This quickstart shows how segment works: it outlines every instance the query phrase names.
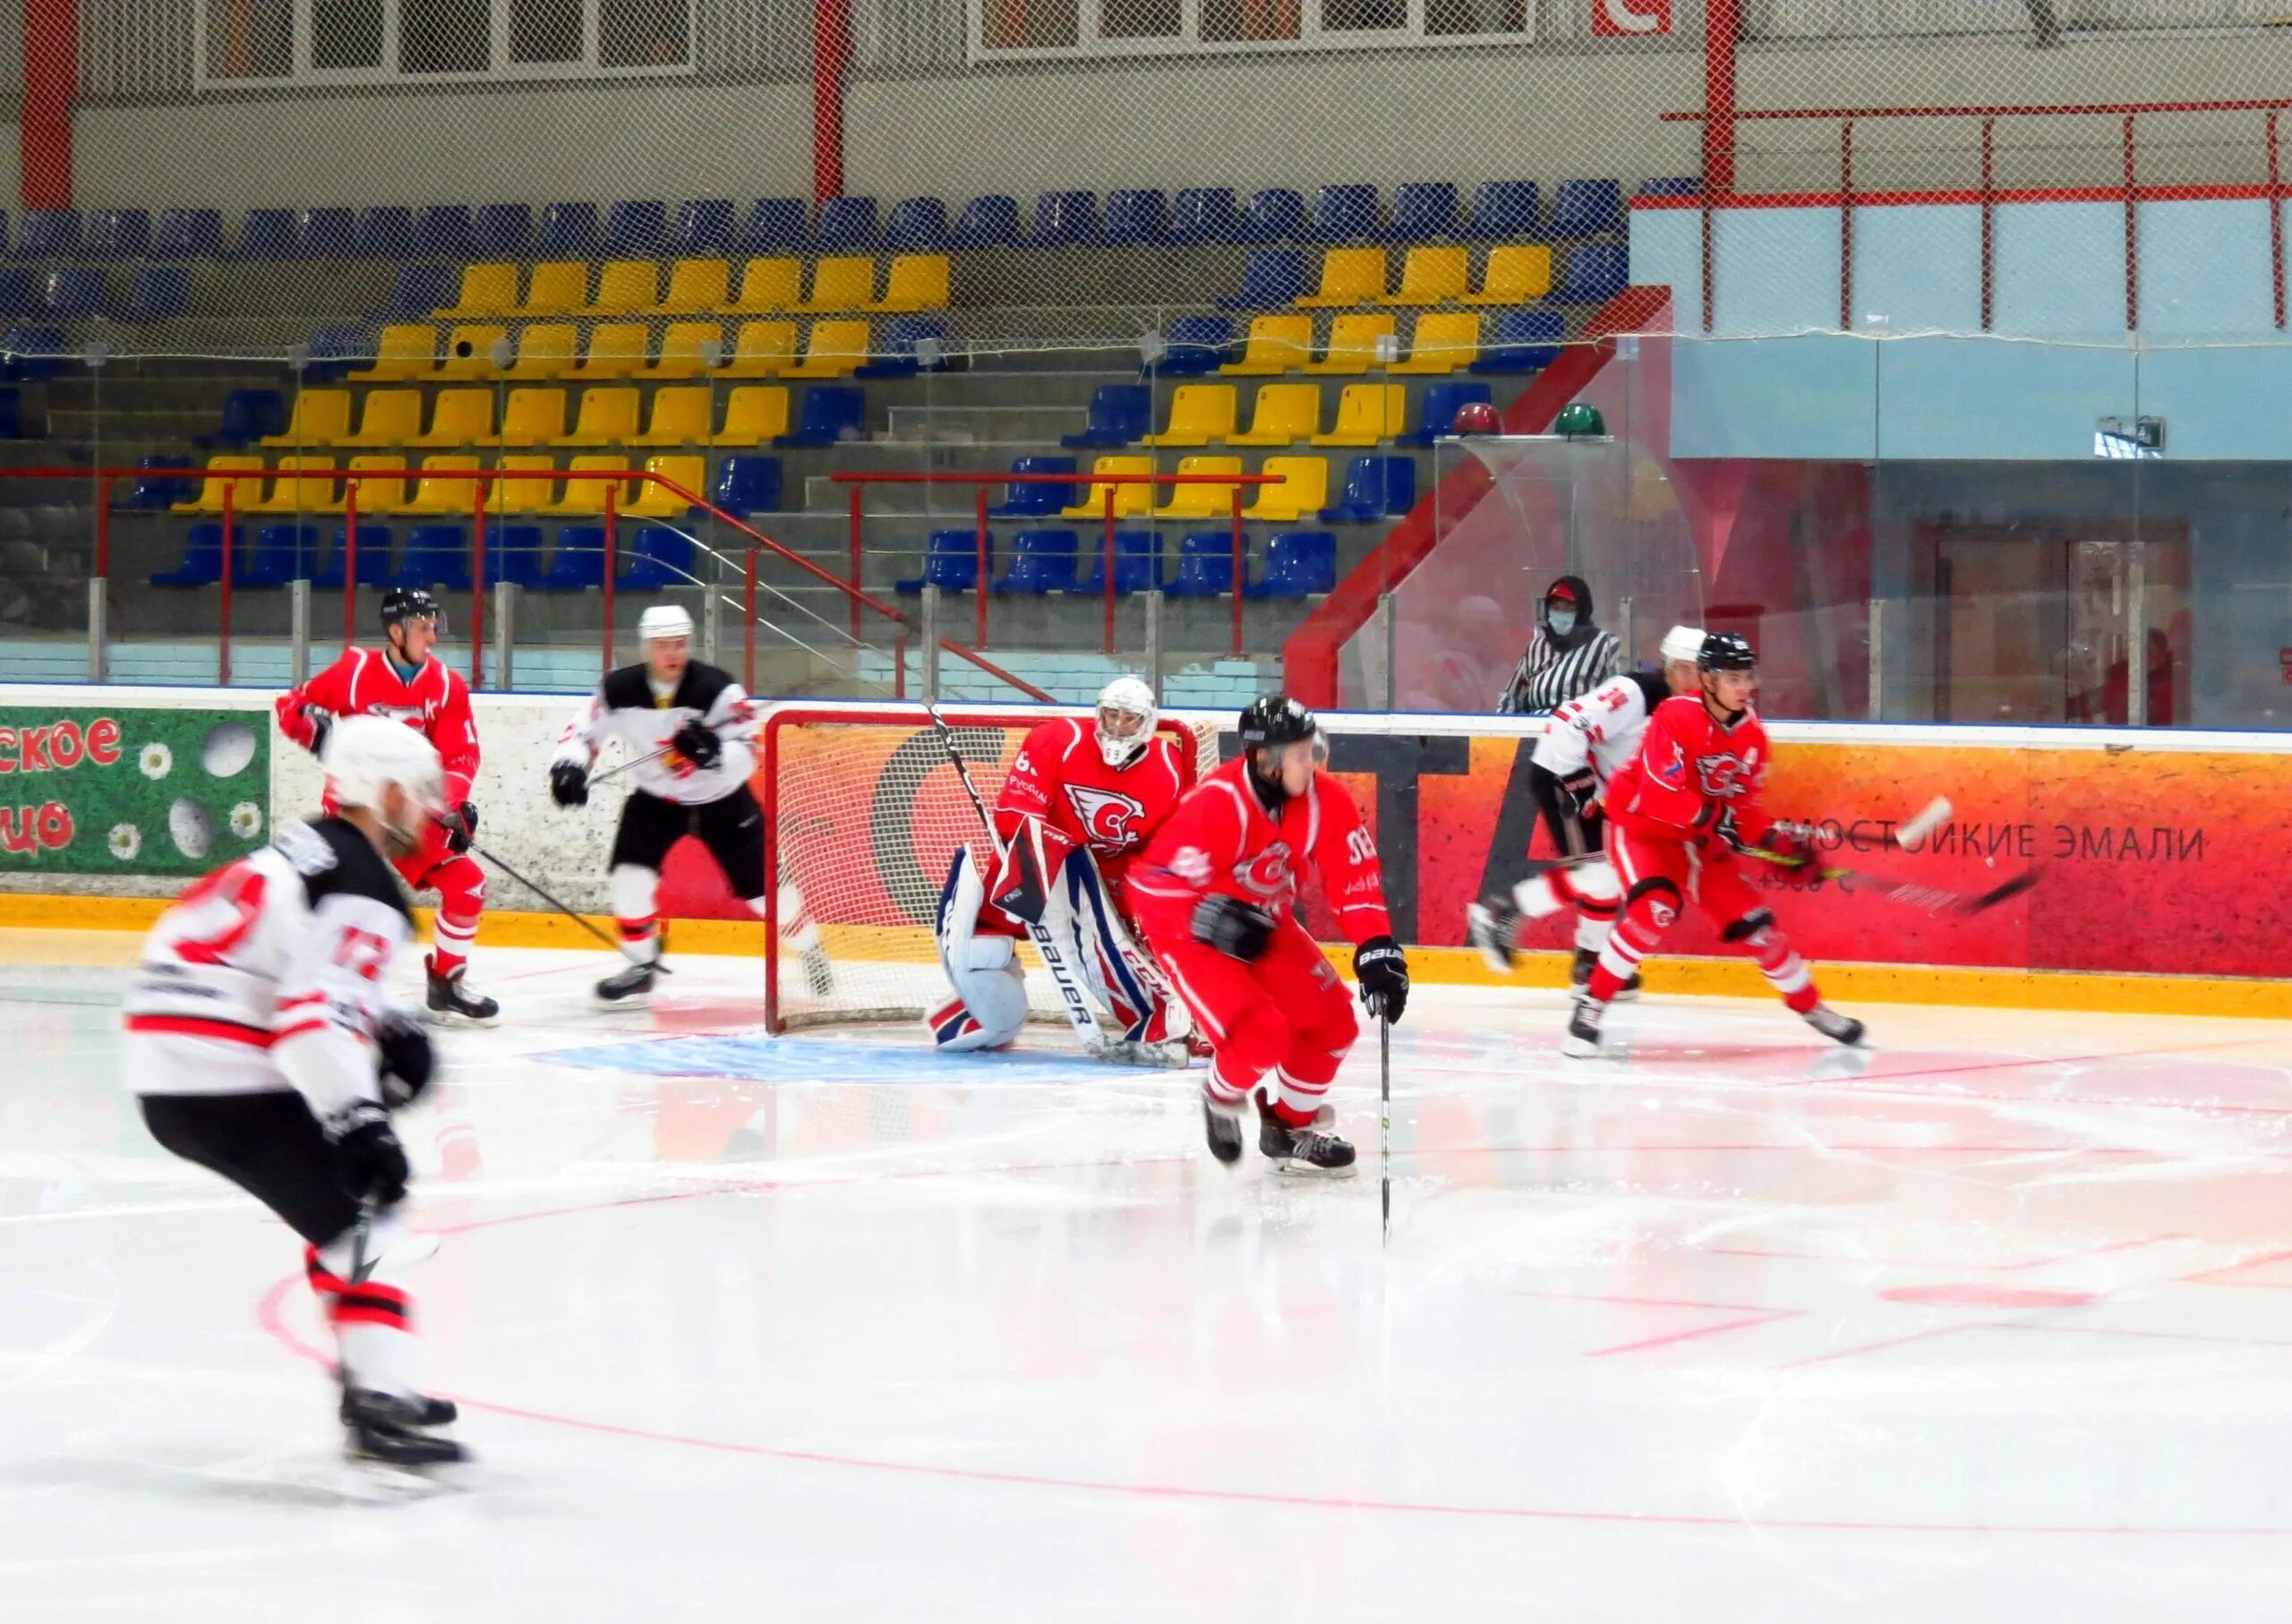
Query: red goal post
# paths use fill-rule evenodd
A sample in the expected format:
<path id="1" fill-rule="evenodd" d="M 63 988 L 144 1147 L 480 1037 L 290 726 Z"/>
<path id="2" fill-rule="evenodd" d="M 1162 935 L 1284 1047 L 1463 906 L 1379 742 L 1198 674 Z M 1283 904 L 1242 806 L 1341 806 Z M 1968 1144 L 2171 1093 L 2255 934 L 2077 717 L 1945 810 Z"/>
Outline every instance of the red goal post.
<path id="1" fill-rule="evenodd" d="M 949 994 L 937 959 L 933 927 L 939 898 L 957 848 L 983 840 L 980 821 L 947 756 L 945 742 L 921 705 L 798 705 L 774 708 L 764 721 L 760 765 L 766 842 L 765 1022 L 772 1032 L 814 1025 L 917 1020 Z M 1027 732 L 1056 717 L 1092 718 L 1089 708 L 942 705 L 973 784 L 990 812 Z M 1164 716 L 1157 731 L 1180 742 L 1189 784 L 1217 765 L 1217 725 Z M 834 992 L 817 996 L 782 932 L 800 927 L 805 919 L 817 925 L 835 972 Z M 1029 947 L 1022 947 L 1031 1009 L 1039 1019 L 1060 1020 L 1055 990 Z M 792 885 L 801 899 L 804 919 L 783 919 L 785 887 Z"/>

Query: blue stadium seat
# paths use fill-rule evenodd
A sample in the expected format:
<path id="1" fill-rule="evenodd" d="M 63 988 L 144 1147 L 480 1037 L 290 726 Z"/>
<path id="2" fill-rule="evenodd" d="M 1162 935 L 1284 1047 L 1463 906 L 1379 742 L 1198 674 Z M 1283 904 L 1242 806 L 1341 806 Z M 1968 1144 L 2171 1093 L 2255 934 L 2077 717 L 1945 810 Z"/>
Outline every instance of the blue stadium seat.
<path id="1" fill-rule="evenodd" d="M 314 383 L 338 380 L 351 369 L 371 363 L 379 348 L 376 330 L 362 324 L 330 325 L 315 329 L 307 343 L 306 381 Z"/>
<path id="2" fill-rule="evenodd" d="M 1287 309 L 1312 290 L 1306 253 L 1299 249 L 1260 248 L 1249 252 L 1243 286 L 1236 295 L 1219 299 L 1219 307 L 1229 310 Z"/>
<path id="3" fill-rule="evenodd" d="M 295 251 L 298 257 L 318 259 L 345 259 L 357 256 L 359 250 L 355 211 L 349 208 L 312 208 L 299 211 L 295 218 Z"/>
<path id="4" fill-rule="evenodd" d="M 592 257 L 598 248 L 601 234 L 595 204 L 583 201 L 560 201 L 546 205 L 541 212 L 534 248 L 535 257 L 547 261 Z"/>
<path id="5" fill-rule="evenodd" d="M 52 258 L 72 256 L 79 252 L 81 241 L 82 219 L 78 209 L 27 209 L 21 216 L 16 252 L 20 258 Z"/>
<path id="6" fill-rule="evenodd" d="M 1056 191 L 1044 192 L 1038 197 L 1031 243 L 1039 248 L 1092 244 L 1099 239 L 1096 193 L 1087 191 Z"/>
<path id="7" fill-rule="evenodd" d="M 896 581 L 894 589 L 900 594 L 914 594 L 928 584 L 945 592 L 972 591 L 979 584 L 977 531 L 969 529 L 944 529 L 931 532 L 921 577 Z M 987 558 L 990 571 L 993 566 L 994 543 L 990 534 Z"/>
<path id="8" fill-rule="evenodd" d="M 1394 218 L 1385 235 L 1391 240 L 1400 242 L 1428 242 L 1452 237 L 1458 233 L 1458 198 L 1455 184 L 1448 182 L 1426 183 L 1404 183 L 1396 191 Z"/>
<path id="9" fill-rule="evenodd" d="M 238 256 L 252 259 L 285 259 L 293 257 L 295 251 L 295 217 L 292 209 L 267 208 L 250 209 L 242 218 L 237 246 Z"/>
<path id="10" fill-rule="evenodd" d="M 695 584 L 694 565 L 695 549 L 692 538 L 678 530 L 658 526 L 648 526 L 637 530 L 629 543 L 617 585 L 620 588 L 645 592 L 654 592 Z"/>
<path id="11" fill-rule="evenodd" d="M 1375 186 L 1367 184 L 1340 184 L 1321 187 L 1315 195 L 1312 235 L 1321 242 L 1341 242 L 1368 239 L 1380 235 L 1378 192 Z"/>
<path id="12" fill-rule="evenodd" d="M 669 246 L 669 224 L 666 205 L 661 201 L 622 201 L 611 204 L 606 218 L 603 252 L 608 258 L 644 259 L 660 257 Z"/>
<path id="13" fill-rule="evenodd" d="M 937 197 L 919 197 L 903 200 L 892 208 L 885 224 L 884 246 L 891 251 L 924 252 L 936 251 L 948 245 L 949 230 L 945 202 Z"/>
<path id="14" fill-rule="evenodd" d="M 476 210 L 472 253 L 475 258 L 492 261 L 525 257 L 532 246 L 535 218 L 530 206 L 522 202 L 483 205 Z"/>
<path id="15" fill-rule="evenodd" d="M 469 571 L 467 531 L 464 526 L 454 524 L 411 526 L 406 534 L 405 552 L 389 584 L 398 586 L 465 592 L 471 590 L 472 582 Z"/>
<path id="16" fill-rule="evenodd" d="M 1558 296 L 1565 300 L 1586 302 L 1604 302 L 1621 294 L 1629 284 L 1629 255 L 1627 247 L 1621 243 L 1578 244 L 1568 256 L 1566 273 Z"/>
<path id="17" fill-rule="evenodd" d="M 1590 236 L 1618 233 L 1625 229 L 1620 182 L 1612 179 L 1586 179 L 1561 182 L 1554 192 L 1551 234 L 1557 238 Z"/>
<path id="18" fill-rule="evenodd" d="M 865 437 L 866 392 L 861 388 L 816 384 L 807 389 L 796 431 L 775 438 L 775 448 L 820 448 Z"/>
<path id="19" fill-rule="evenodd" d="M 1079 483 L 1021 482 L 1006 486 L 1005 500 L 989 509 L 990 517 L 1031 518 L 1051 517 L 1079 500 Z M 1078 460 L 1070 457 L 1027 456 L 1013 459 L 1010 471 L 1015 474 L 1075 474 Z"/>
<path id="20" fill-rule="evenodd" d="M 386 206 L 367 209 L 358 215 L 355 232 L 357 251 L 363 257 L 373 259 L 396 259 L 414 252 L 416 231 L 413 209 L 406 207 Z"/>
<path id="21" fill-rule="evenodd" d="M 394 534 L 388 526 L 362 522 L 357 530 L 358 551 L 356 571 L 358 585 L 380 589 L 390 584 Z M 347 549 L 347 527 L 337 526 L 330 533 L 325 562 L 312 578 L 313 591 L 339 591 L 344 587 Z"/>
<path id="22" fill-rule="evenodd" d="M 1468 368 L 1476 376 L 1536 372 L 1556 361 L 1566 336 L 1564 318 L 1559 312 L 1537 308 L 1497 311 L 1492 333 L 1482 349 L 1482 358 Z"/>
<path id="23" fill-rule="evenodd" d="M 1429 384 L 1423 396 L 1416 429 L 1395 437 L 1394 444 L 1428 448 L 1436 438 L 1452 434 L 1457 410 L 1467 403 L 1493 403 L 1490 384 L 1477 381 L 1441 381 Z"/>
<path id="24" fill-rule="evenodd" d="M 305 523 L 267 524 L 257 530 L 255 545 L 235 584 L 250 588 L 279 588 L 295 579 L 306 578 L 310 566 L 315 565 L 319 539 L 318 526 Z"/>
<path id="25" fill-rule="evenodd" d="M 224 528 L 220 521 L 206 521 L 190 526 L 185 534 L 184 556 L 174 570 L 154 573 L 148 579 L 153 587 L 193 588 L 216 585 L 221 580 Z M 244 526 L 233 525 L 235 551 L 244 552 Z"/>
<path id="26" fill-rule="evenodd" d="M 1150 387 L 1141 384 L 1108 384 L 1096 387 L 1090 402 L 1087 427 L 1080 433 L 1062 436 L 1061 445 L 1077 449 L 1112 449 L 1134 444 L 1151 430 L 1152 402 Z M 1071 505 L 1073 498 L 1056 505 Z"/>
<path id="27" fill-rule="evenodd" d="M 285 434 L 288 423 L 287 407 L 280 390 L 266 389 L 233 389 L 227 395 L 217 431 L 195 438 L 193 444 L 203 449 L 236 449 L 249 447 L 267 436 Z"/>
<path id="28" fill-rule="evenodd" d="M 1334 590 L 1336 577 L 1336 538 L 1330 532 L 1319 530 L 1279 531 L 1270 539 L 1257 578 L 1244 585 L 1243 595 L 1246 598 L 1295 599 L 1327 594 Z"/>
<path id="29" fill-rule="evenodd" d="M 427 318 L 435 311 L 453 305 L 458 295 L 458 273 L 453 266 L 407 262 L 398 267 L 394 274 L 392 296 L 387 309 L 390 315 Z"/>
<path id="30" fill-rule="evenodd" d="M 53 316 L 67 319 L 92 316 L 104 311 L 108 296 L 108 272 L 101 267 L 59 267 L 45 272 L 41 278 L 41 300 L 44 310 Z"/>
<path id="31" fill-rule="evenodd" d="M 754 202 L 741 249 L 749 254 L 770 255 L 802 249 L 808 243 L 808 214 L 807 204 L 800 198 L 764 198 Z"/>
<path id="32" fill-rule="evenodd" d="M 817 230 L 817 245 L 823 253 L 844 253 L 874 249 L 878 236 L 878 205 L 876 197 L 844 197 L 824 200 L 820 204 Z"/>
<path id="33" fill-rule="evenodd" d="M 1338 502 L 1319 514 L 1322 522 L 1369 522 L 1405 514 L 1415 505 L 1415 462 L 1408 456 L 1369 455 L 1350 458 Z"/>
<path id="34" fill-rule="evenodd" d="M 1301 192 L 1289 188 L 1269 188 L 1254 193 L 1244 207 L 1236 234 L 1236 240 L 1249 243 L 1270 243 L 1299 240 L 1305 236 L 1305 207 Z"/>
<path id="35" fill-rule="evenodd" d="M 538 525 L 518 524 L 495 527 L 489 525 L 485 539 L 484 579 L 489 587 L 509 583 L 526 589 L 538 589 L 543 579 L 544 532 Z M 362 529 L 361 572 L 363 577 L 364 537 Z"/>
<path id="36" fill-rule="evenodd" d="M 21 318 L 37 313 L 38 306 L 33 272 L 26 269 L 0 269 L 0 319 Z"/>
<path id="37" fill-rule="evenodd" d="M 0 370 L 9 376 L 23 379 L 51 377 L 62 369 L 67 358 L 76 361 L 78 356 L 66 334 L 60 328 L 37 323 L 14 323 L 0 332 Z"/>
<path id="38" fill-rule="evenodd" d="M 1015 246 L 1020 239 L 1020 210 L 1015 198 L 1002 194 L 991 194 L 972 199 L 960 212 L 953 231 L 953 246 L 966 248 Z"/>
<path id="39" fill-rule="evenodd" d="M 1701 179 L 1695 175 L 1645 178 L 1635 187 L 1635 196 L 1697 197 L 1701 192 Z"/>
<path id="40" fill-rule="evenodd" d="M 1213 597 L 1230 594 L 1234 585 L 1233 541 L 1231 530 L 1208 530 L 1188 533 L 1182 540 L 1176 575 L 1163 585 L 1166 594 L 1179 597 Z"/>
<path id="41" fill-rule="evenodd" d="M 1131 244 L 1160 243 L 1167 239 L 1170 230 L 1167 203 L 1164 193 L 1157 189 L 1129 189 L 1114 191 L 1108 195 L 1104 236 L 1110 243 Z"/>
<path id="42" fill-rule="evenodd" d="M 602 526 L 568 526 L 558 532 L 548 571 L 535 582 L 535 589 L 547 592 L 565 592 L 603 587 L 604 579 L 606 534 Z"/>
<path id="43" fill-rule="evenodd" d="M 783 499 L 783 469 L 782 458 L 760 455 L 732 455 L 723 458 L 710 494 L 714 505 L 744 520 L 757 514 L 781 511 Z"/>
<path id="44" fill-rule="evenodd" d="M 1151 531 L 1123 530 L 1115 534 L 1116 556 L 1114 589 L 1117 595 L 1152 590 L 1159 585 L 1160 551 L 1159 536 Z M 1102 595 L 1106 589 L 1104 536 L 1102 530 L 1093 534 L 1090 544 L 1083 550 L 1090 560 L 1089 571 L 1065 590 L 1077 595 Z"/>
<path id="45" fill-rule="evenodd" d="M 994 593 L 1039 595 L 1050 591 L 1070 589 L 1075 578 L 1078 542 L 1073 529 L 1022 529 L 1012 538 L 1009 562 L 1003 576 L 992 584 Z"/>
<path id="46" fill-rule="evenodd" d="M 142 456 L 137 459 L 138 474 L 130 489 L 113 501 L 115 509 L 143 511 L 162 511 L 177 502 L 189 501 L 196 496 L 201 482 L 191 474 L 192 458 L 175 453 Z"/>
<path id="47" fill-rule="evenodd" d="M 1188 243 L 1224 243 L 1233 241 L 1239 226 L 1239 214 L 1234 191 L 1227 187 L 1183 188 L 1176 194 L 1171 235 L 1175 241 Z"/>
<path id="48" fill-rule="evenodd" d="M 466 205 L 440 205 L 423 208 L 417 214 L 413 239 L 406 252 L 423 255 L 466 261 L 480 258 L 472 210 Z"/>
<path id="49" fill-rule="evenodd" d="M 1535 237 L 1538 233 L 1540 211 L 1537 185 L 1533 181 L 1491 181 L 1481 183 L 1476 191 L 1466 235 L 1482 240 Z"/>
<path id="50" fill-rule="evenodd" d="M 180 264 L 151 264 L 134 267 L 130 273 L 127 295 L 119 312 L 122 320 L 133 322 L 149 322 L 178 319 L 191 314 L 192 287 L 190 267 Z"/>
<path id="51" fill-rule="evenodd" d="M 151 251 L 151 215 L 146 209 L 108 209 L 94 210 L 88 219 L 87 251 L 92 257 L 126 259 L 146 257 Z"/>
<path id="52" fill-rule="evenodd" d="M 947 325 L 945 318 L 935 314 L 911 314 L 889 318 L 877 324 L 871 342 L 874 354 L 868 362 L 855 370 L 855 376 L 865 379 L 911 377 L 920 372 L 940 372 L 946 367 Z M 927 365 L 918 353 L 918 346 L 928 342 L 937 346 L 936 356 Z"/>
<path id="53" fill-rule="evenodd" d="M 1213 372 L 1233 356 L 1236 335 L 1230 320 L 1219 316 L 1183 316 L 1174 318 L 1167 333 L 1165 351 L 1158 364 L 1142 370 L 1170 376 L 1199 376 Z"/>
<path id="54" fill-rule="evenodd" d="M 680 257 L 707 257 L 728 256 L 734 251 L 738 212 L 731 198 L 689 200 L 678 208 L 671 246 L 674 252 Z"/>
<path id="55" fill-rule="evenodd" d="M 157 257 L 199 258 L 219 257 L 225 249 L 220 210 L 213 209 L 171 209 L 162 210 L 158 217 L 152 251 Z"/>

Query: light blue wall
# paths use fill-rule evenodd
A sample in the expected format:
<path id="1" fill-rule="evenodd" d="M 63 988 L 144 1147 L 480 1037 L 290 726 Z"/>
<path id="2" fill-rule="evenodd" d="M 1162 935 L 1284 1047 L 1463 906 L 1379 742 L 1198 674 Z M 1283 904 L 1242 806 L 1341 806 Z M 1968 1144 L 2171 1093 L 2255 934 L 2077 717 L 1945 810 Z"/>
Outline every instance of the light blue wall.
<path id="1" fill-rule="evenodd" d="M 1854 324 L 1858 330 L 1893 333 L 1980 331 L 1980 283 L 1952 273 L 1949 267 L 1980 261 L 1979 212 L 1954 206 L 1913 205 L 1859 209 L 1855 223 L 1853 303 Z"/>

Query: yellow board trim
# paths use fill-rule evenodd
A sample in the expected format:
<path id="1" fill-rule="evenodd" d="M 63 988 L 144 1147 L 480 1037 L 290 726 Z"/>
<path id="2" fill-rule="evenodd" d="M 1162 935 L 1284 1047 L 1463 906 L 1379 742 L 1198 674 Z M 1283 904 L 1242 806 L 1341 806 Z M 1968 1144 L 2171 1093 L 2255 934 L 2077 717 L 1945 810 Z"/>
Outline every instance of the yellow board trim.
<path id="1" fill-rule="evenodd" d="M 2292 1020 L 2292 980 L 1868 963 L 1825 963 L 1817 969 L 1826 999 L 1838 1004 L 1893 1003 Z M 0 893 L 0 928 L 143 931 L 158 919 L 168 899 Z M 1561 987 L 1569 957 L 1564 953 L 1524 953 L 1513 977 L 1495 976 L 1473 949 L 1417 946 L 1409 953 L 1412 977 L 1423 984 Z M 1650 993 L 1746 997 L 1772 996 L 1754 966 L 1743 959 L 1663 958 L 1650 961 L 1643 971 Z M 561 914 L 487 911 L 482 946 L 595 949 L 597 942 Z M 919 928 L 826 927 L 822 936 L 831 953 L 927 963 L 933 958 L 928 935 Z M 676 953 L 761 957 L 761 924 L 748 920 L 672 920 L 668 927 Z M 610 936 L 613 921 L 599 915 L 589 921 Z M 426 940 L 432 914 L 420 910 L 417 927 Z M 1350 955 L 1340 948 L 1331 957 L 1342 968 Z"/>

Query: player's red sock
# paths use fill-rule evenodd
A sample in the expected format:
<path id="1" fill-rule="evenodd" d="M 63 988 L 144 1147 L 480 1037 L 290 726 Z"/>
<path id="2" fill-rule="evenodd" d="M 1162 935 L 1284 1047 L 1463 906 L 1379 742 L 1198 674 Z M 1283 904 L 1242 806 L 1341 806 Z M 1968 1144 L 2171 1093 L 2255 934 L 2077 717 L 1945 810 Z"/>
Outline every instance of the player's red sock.
<path id="1" fill-rule="evenodd" d="M 440 944 L 433 948 L 428 961 L 430 972 L 442 979 L 449 976 L 466 962 L 466 955 Z"/>

